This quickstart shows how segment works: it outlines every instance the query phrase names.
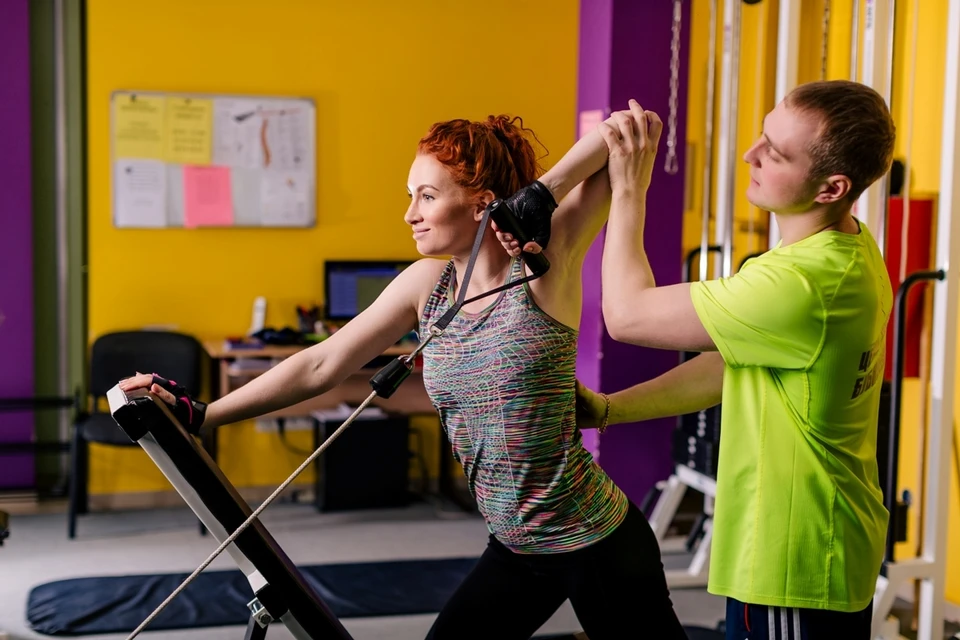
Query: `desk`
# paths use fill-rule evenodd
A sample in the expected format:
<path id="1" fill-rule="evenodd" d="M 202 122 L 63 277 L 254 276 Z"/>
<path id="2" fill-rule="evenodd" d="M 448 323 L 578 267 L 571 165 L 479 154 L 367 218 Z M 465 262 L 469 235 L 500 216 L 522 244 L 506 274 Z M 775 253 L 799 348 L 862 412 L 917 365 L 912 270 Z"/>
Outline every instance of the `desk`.
<path id="1" fill-rule="evenodd" d="M 256 349 L 226 349 L 223 341 L 205 341 L 203 345 L 214 364 L 212 391 L 215 398 L 219 398 L 268 370 L 272 365 L 269 360 L 286 358 L 303 350 L 307 346 L 266 346 Z M 335 408 L 344 403 L 357 406 L 372 392 L 368 380 L 386 363 L 386 359 L 410 353 L 417 345 L 396 345 L 386 350 L 383 355 L 385 361 L 362 369 L 351 375 L 338 386 L 324 394 L 285 409 L 262 416 L 267 419 L 283 417 L 308 416 L 315 411 Z M 418 367 L 389 399 L 375 398 L 372 404 L 390 412 L 406 415 L 436 415 L 423 384 L 422 373 Z M 249 367 L 239 367 L 236 362 L 244 359 L 263 359 L 263 366 Z"/>
<path id="2" fill-rule="evenodd" d="M 289 357 L 308 347 L 303 345 L 287 346 L 266 345 L 261 348 L 228 349 L 224 339 L 202 341 L 203 346 L 211 361 L 211 401 L 220 398 L 273 367 L 271 360 Z M 369 383 L 370 378 L 392 358 L 410 353 L 417 345 L 402 343 L 387 349 L 381 357 L 348 377 L 339 385 L 326 393 L 284 409 L 264 415 L 265 419 L 289 417 L 309 417 L 312 412 L 335 408 L 345 403 L 356 407 L 367 398 L 372 390 Z M 422 372 L 418 366 L 389 399 L 377 397 L 370 403 L 388 412 L 408 416 L 422 415 L 436 416 L 436 412 L 427 395 L 423 381 Z M 442 429 L 440 429 L 439 492 L 466 510 L 474 509 L 456 493 L 451 476 L 451 446 Z M 216 460 L 216 429 L 204 436 L 204 446 Z M 239 366 L 238 361 L 261 359 L 263 364 Z"/>

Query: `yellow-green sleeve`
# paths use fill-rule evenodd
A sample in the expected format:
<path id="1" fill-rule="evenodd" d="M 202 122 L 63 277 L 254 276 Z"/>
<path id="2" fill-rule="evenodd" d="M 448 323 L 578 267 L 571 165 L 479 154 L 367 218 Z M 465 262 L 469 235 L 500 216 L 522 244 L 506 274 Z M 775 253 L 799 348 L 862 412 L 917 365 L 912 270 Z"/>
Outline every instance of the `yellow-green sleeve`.
<path id="1" fill-rule="evenodd" d="M 786 369 L 805 369 L 813 362 L 824 339 L 825 313 L 822 296 L 818 288 L 799 271 L 779 265 L 753 261 L 732 277 L 693 283 L 691 287 L 692 302 L 700 319 L 729 367 L 759 366 Z"/>

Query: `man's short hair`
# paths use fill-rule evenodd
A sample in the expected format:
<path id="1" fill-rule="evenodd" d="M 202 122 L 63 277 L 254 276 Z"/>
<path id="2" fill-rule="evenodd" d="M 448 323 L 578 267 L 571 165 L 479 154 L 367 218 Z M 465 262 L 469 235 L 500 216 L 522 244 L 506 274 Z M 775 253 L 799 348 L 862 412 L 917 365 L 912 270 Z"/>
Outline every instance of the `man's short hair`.
<path id="1" fill-rule="evenodd" d="M 852 203 L 871 185 L 890 169 L 894 148 L 896 128 L 886 103 L 876 91 L 864 84 L 845 80 L 811 82 L 800 85 L 788 94 L 785 101 L 788 107 L 813 114 L 820 118 L 819 135 L 808 149 L 812 162 L 810 177 L 817 179 L 839 174 L 847 176 L 852 184 L 848 198 Z"/>

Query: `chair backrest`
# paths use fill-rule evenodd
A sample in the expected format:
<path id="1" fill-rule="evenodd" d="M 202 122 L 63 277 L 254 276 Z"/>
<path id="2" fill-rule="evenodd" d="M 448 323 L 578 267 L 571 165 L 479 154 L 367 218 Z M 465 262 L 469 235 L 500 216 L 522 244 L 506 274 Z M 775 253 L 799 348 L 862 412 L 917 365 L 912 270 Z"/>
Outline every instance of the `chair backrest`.
<path id="1" fill-rule="evenodd" d="M 163 331 L 126 331 L 106 334 L 98 338 L 93 345 L 91 355 L 90 390 L 94 397 L 102 397 L 121 379 L 132 376 L 137 372 L 146 373 L 157 373 L 182 385 L 193 395 L 200 394 L 203 347 L 194 337 L 182 333 Z"/>

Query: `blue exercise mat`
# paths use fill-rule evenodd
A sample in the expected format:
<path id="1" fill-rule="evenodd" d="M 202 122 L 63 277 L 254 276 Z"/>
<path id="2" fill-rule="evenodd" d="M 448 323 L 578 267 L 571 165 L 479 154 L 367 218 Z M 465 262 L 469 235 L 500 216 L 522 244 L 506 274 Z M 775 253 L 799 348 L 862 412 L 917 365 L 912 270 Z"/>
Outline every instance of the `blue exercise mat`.
<path id="1" fill-rule="evenodd" d="M 476 562 L 477 558 L 444 559 L 336 564 L 299 567 L 308 583 L 339 618 L 437 613 Z M 32 629 L 46 635 L 81 635 L 131 632 L 188 577 L 188 573 L 116 576 L 69 579 L 36 586 L 30 591 L 27 603 L 27 619 Z M 202 572 L 151 624 L 147 630 L 163 630 L 238 625 L 246 625 L 250 614 L 246 606 L 253 597 L 248 581 L 239 570 Z"/>
<path id="2" fill-rule="evenodd" d="M 339 618 L 438 613 L 476 562 L 477 558 L 444 559 L 334 564 L 300 567 L 305 579 Z M 171 593 L 182 583 L 189 573 L 113 576 L 68 579 L 36 586 L 29 592 L 26 617 L 33 631 L 46 635 L 69 636 L 131 632 Z M 249 617 L 247 604 L 253 597 L 247 578 L 238 570 L 202 572 L 151 624 L 147 631 L 246 625 Z M 688 626 L 689 640 L 723 640 L 722 632 Z M 574 640 L 571 635 L 543 636 L 539 640 Z"/>

